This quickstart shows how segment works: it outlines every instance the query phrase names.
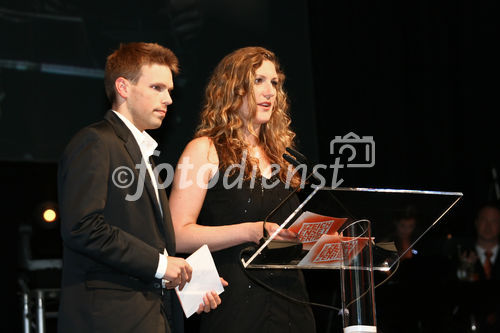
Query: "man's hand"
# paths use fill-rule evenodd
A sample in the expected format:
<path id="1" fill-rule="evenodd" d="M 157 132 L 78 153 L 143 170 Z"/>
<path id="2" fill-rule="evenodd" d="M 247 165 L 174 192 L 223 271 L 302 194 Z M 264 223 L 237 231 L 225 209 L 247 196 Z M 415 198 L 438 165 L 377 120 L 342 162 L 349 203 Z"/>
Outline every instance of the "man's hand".
<path id="1" fill-rule="evenodd" d="M 203 298 L 203 303 L 200 304 L 196 314 L 200 314 L 202 312 L 208 313 L 210 311 L 217 308 L 218 305 L 221 304 L 221 300 L 219 296 L 215 291 L 211 291 L 206 294 Z M 228 284 L 227 280 L 226 282 L 222 277 L 220 279 L 223 286 L 226 287 Z"/>
<path id="2" fill-rule="evenodd" d="M 169 290 L 178 286 L 179 286 L 179 290 L 182 290 L 185 284 L 191 280 L 192 274 L 192 268 L 183 258 L 175 257 L 168 256 L 168 262 L 166 271 L 163 277 L 163 279 L 167 280 L 166 286 Z"/>

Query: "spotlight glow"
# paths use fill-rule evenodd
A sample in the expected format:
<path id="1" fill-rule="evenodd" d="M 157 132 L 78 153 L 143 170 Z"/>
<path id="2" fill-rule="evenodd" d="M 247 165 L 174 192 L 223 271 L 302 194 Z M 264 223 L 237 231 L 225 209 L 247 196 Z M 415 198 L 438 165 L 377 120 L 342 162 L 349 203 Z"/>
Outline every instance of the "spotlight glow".
<path id="1" fill-rule="evenodd" d="M 56 211 L 53 209 L 48 208 L 50 209 L 45 209 L 43 212 L 43 220 L 48 223 L 51 223 L 55 221 L 57 217 Z"/>

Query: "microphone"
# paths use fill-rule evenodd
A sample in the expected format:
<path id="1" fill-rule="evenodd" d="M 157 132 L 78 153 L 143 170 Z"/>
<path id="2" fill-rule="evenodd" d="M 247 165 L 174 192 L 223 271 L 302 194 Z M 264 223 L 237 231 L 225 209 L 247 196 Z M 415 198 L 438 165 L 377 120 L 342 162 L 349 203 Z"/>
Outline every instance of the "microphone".
<path id="1" fill-rule="evenodd" d="M 295 159 L 291 156 L 285 153 L 285 154 L 282 155 L 285 160 L 296 167 L 298 167 L 300 165 L 299 161 Z"/>
<path id="2" fill-rule="evenodd" d="M 308 162 L 306 157 L 302 154 L 296 150 L 290 147 L 287 147 L 286 150 L 296 158 L 294 159 L 289 155 L 284 153 L 283 156 L 288 161 L 293 164 L 295 165 L 295 163 L 287 159 L 287 157 L 292 159 L 297 161 L 308 166 Z M 286 158 L 285 155 L 287 156 Z"/>

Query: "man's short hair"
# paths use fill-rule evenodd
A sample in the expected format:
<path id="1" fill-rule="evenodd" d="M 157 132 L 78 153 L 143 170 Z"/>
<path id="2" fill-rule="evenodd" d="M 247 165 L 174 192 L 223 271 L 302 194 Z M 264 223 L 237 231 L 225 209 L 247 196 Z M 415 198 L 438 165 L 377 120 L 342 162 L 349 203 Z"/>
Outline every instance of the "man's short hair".
<path id="1" fill-rule="evenodd" d="M 482 211 L 486 208 L 491 208 L 496 209 L 499 213 L 500 211 L 500 202 L 497 200 L 491 200 L 481 203 L 480 205 L 476 210 L 476 219 L 478 218 Z"/>
<path id="2" fill-rule="evenodd" d="M 110 102 L 114 104 L 116 96 L 115 85 L 116 78 L 123 77 L 136 84 L 140 76 L 142 66 L 154 64 L 167 65 L 174 74 L 178 74 L 178 59 L 171 50 L 158 44 L 154 43 L 132 42 L 133 43 L 120 44 L 120 47 L 108 56 L 105 67 L 105 75 L 104 82 L 106 94 Z"/>

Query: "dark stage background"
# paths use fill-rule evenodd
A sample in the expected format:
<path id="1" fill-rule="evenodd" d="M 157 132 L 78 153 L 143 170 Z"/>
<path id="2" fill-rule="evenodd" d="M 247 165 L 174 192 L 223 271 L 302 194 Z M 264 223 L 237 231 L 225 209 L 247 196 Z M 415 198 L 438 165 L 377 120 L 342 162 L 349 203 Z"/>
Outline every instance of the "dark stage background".
<path id="1" fill-rule="evenodd" d="M 464 198 L 429 235 L 438 248 L 451 238 L 471 235 L 473 215 L 478 204 L 494 197 L 492 171 L 498 167 L 500 142 L 494 112 L 498 112 L 498 32 L 495 1 L 354 1 L 298 0 L 208 1 L 200 0 L 142 1 L 140 5 L 134 1 L 27 0 L 19 1 L 0 0 L 0 174 L 2 193 L 4 267 L 8 280 L 4 301 L 8 308 L 3 324 L 14 332 L 21 329 L 17 278 L 22 274 L 32 287 L 58 287 L 58 271 L 42 276 L 24 273 L 19 266 L 19 225 L 32 226 L 32 255 L 33 259 L 60 258 L 61 244 L 57 228 L 43 228 L 36 214 L 42 202 L 57 201 L 56 181 L 57 161 L 66 143 L 78 129 L 100 119 L 108 107 L 102 81 L 105 58 L 122 41 L 153 41 L 169 46 L 180 57 L 181 73 L 175 80 L 174 101 L 161 128 L 152 132 L 162 148 L 161 161 L 175 164 L 184 146 L 191 138 L 197 123 L 204 86 L 212 69 L 225 54 L 241 46 L 260 45 L 275 51 L 287 76 L 286 86 L 291 102 L 292 125 L 297 133 L 298 147 L 314 163 L 333 164 L 329 141 L 352 131 L 361 136 L 373 136 L 376 146 L 376 165 L 371 168 L 342 170 L 343 185 L 455 191 L 464 192 Z M 445 332 L 451 319 L 439 288 L 447 282 L 443 264 L 424 272 L 422 282 L 435 294 L 421 294 L 421 332 Z M 337 288 L 325 291 L 314 288 L 327 280 L 338 286 L 336 272 L 307 272 L 312 301 L 340 305 Z M 315 309 L 318 320 L 318 332 L 340 331 L 337 315 L 325 310 Z M 381 326 L 388 316 L 383 305 L 402 301 L 381 287 L 378 299 Z M 446 310 L 426 312 L 422 309 L 427 301 Z M 188 329 L 196 329 L 194 320 L 187 324 Z"/>

